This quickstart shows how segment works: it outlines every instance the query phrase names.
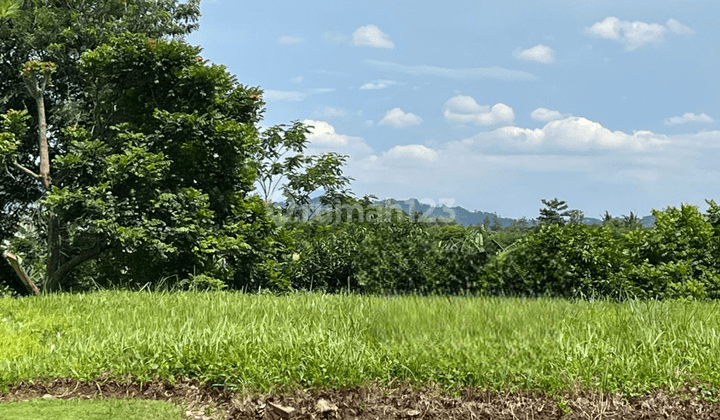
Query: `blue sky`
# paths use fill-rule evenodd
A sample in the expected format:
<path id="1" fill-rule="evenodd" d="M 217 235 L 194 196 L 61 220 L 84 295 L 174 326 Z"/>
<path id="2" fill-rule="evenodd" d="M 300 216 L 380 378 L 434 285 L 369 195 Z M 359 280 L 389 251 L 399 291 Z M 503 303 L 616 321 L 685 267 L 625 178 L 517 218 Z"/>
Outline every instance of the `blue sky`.
<path id="1" fill-rule="evenodd" d="M 641 0 L 431 1 L 421 0 L 273 1 L 203 0 L 200 27 L 187 41 L 203 47 L 202 57 L 227 66 L 242 84 L 262 87 L 266 104 L 264 127 L 299 120 L 315 126 L 310 138 L 312 153 L 334 151 L 349 155 L 346 174 L 355 178 L 352 188 L 356 195 L 374 194 L 381 198 L 416 198 L 427 203 L 459 205 L 468 209 L 495 212 L 506 217 L 536 217 L 543 198 L 559 198 L 593 218 L 605 213 L 649 215 L 651 209 L 690 203 L 705 209 L 705 198 L 720 200 L 720 13 L 718 0 Z"/>

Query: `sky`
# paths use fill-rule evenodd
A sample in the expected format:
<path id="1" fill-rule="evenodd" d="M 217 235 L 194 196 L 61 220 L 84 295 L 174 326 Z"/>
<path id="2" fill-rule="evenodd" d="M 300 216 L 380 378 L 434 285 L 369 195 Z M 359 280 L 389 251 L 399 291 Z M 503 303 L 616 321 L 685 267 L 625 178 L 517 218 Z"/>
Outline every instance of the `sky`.
<path id="1" fill-rule="evenodd" d="M 311 126 L 309 153 L 337 152 L 349 156 L 344 173 L 354 178 L 351 188 L 357 197 L 372 193 L 379 198 L 416 199 L 428 204 L 458 205 L 470 210 L 495 212 L 504 217 L 537 217 L 543 199 L 559 198 L 588 216 L 650 214 L 651 210 L 688 203 L 706 210 L 705 199 L 720 199 L 720 14 L 720 0 L 563 0 L 505 1 L 352 0 L 278 1 L 202 0 L 200 28 L 187 41 L 203 48 L 202 57 L 225 67 L 244 85 L 262 87 L 266 108 L 262 127 L 301 121 Z"/>

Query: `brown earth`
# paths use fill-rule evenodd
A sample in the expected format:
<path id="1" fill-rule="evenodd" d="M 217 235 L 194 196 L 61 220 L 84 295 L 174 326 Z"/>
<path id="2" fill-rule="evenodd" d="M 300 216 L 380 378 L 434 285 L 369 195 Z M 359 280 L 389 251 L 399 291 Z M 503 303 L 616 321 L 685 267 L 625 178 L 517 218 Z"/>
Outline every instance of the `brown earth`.
<path id="1" fill-rule="evenodd" d="M 198 420 L 271 419 L 411 419 L 537 419 L 720 419 L 720 405 L 694 398 L 692 390 L 679 395 L 672 395 L 659 391 L 647 396 L 626 398 L 619 395 L 578 392 L 550 396 L 540 393 L 500 393 L 467 389 L 462 396 L 448 396 L 436 389 L 415 390 L 408 387 L 388 388 L 375 385 L 352 389 L 274 394 L 225 393 L 203 387 L 190 380 L 178 381 L 174 386 L 160 381 L 140 385 L 129 379 L 124 382 L 106 379 L 89 382 L 80 382 L 69 379 L 58 379 L 50 381 L 24 382 L 11 387 L 5 392 L 0 391 L 0 402 L 23 400 L 38 398 L 138 398 L 164 400 L 180 404 L 185 408 L 188 419 Z"/>

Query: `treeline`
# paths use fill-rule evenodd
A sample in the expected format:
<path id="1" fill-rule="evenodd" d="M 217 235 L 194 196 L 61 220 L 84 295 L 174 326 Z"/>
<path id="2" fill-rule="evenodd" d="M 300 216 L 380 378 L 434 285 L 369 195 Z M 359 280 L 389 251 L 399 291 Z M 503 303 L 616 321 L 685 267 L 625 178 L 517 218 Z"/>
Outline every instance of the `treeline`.
<path id="1" fill-rule="evenodd" d="M 657 221 L 654 227 L 644 228 L 636 217 L 611 218 L 607 214 L 602 225 L 581 224 L 557 209 L 564 202 L 547 200 L 535 226 L 520 224 L 494 231 L 478 226 L 463 227 L 449 221 L 439 222 L 397 214 L 385 220 L 348 220 L 341 217 L 329 224 L 318 221 L 288 224 L 283 227 L 292 255 L 284 264 L 284 283 L 275 286 L 276 290 L 288 289 L 321 290 L 330 292 L 446 294 L 580 298 L 645 299 L 681 298 L 714 299 L 720 297 L 720 209 L 714 201 L 708 201 L 709 208 L 704 215 L 696 206 L 687 205 L 652 211 Z"/>

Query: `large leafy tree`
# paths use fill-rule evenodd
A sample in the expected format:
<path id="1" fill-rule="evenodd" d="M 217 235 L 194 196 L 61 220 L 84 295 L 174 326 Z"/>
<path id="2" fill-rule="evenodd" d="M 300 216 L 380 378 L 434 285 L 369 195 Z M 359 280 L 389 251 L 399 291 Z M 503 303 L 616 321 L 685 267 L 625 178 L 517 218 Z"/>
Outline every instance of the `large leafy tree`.
<path id="1" fill-rule="evenodd" d="M 89 116 L 85 88 L 85 79 L 79 67 L 79 58 L 83 52 L 96 48 L 112 37 L 128 31 L 147 34 L 150 38 L 182 37 L 197 27 L 196 23 L 199 16 L 199 1 L 160 0 L 0 0 L 0 101 L 0 111 L 15 110 L 29 110 L 30 126 L 43 127 L 41 116 L 47 115 L 46 130 L 31 131 L 15 142 L 13 162 L 4 162 L 4 167 L 11 166 L 23 169 L 21 173 L 0 169 L 0 241 L 11 237 L 22 217 L 35 207 L 52 181 L 49 166 L 54 155 L 66 152 L 66 139 L 62 129 L 88 120 Z M 28 63 L 45 63 L 54 67 L 54 85 L 43 84 L 49 74 L 38 67 L 28 67 Z M 0 280 L 12 274 L 3 263 L 0 267 Z M 38 142 L 38 134 L 45 135 L 46 156 L 42 155 L 43 141 Z M 40 221 L 46 226 L 52 226 L 52 219 Z M 50 270 L 55 266 L 56 259 L 49 262 Z M 45 111 L 38 109 L 41 102 Z M 37 100 L 38 92 L 43 102 Z M 41 183 L 32 178 L 41 178 Z"/>
<path id="2" fill-rule="evenodd" d="M 193 29 L 199 13 L 197 1 L 158 0 L 96 1 L 70 0 L 0 1 L 0 109 L 5 115 L 0 142 L 0 158 L 5 167 L 0 174 L 0 239 L 9 238 L 21 218 L 40 206 L 45 223 L 36 230 L 48 231 L 53 218 L 58 227 L 57 261 L 48 268 L 43 286 L 47 291 L 79 284 L 90 278 L 114 284 L 193 276 L 208 279 L 223 277 L 238 286 L 265 282 L 273 274 L 255 269 L 274 245 L 269 235 L 272 227 L 265 217 L 261 200 L 248 197 L 258 169 L 252 158 L 258 150 L 256 124 L 261 117 L 260 91 L 242 86 L 221 66 L 208 65 L 199 55 L 199 49 L 185 44 L 180 38 Z M 20 70 L 27 62 L 52 63 L 54 82 L 42 91 L 47 117 L 48 159 L 43 159 L 37 131 L 27 128 L 40 125 L 37 99 L 28 94 L 29 81 L 45 81 L 43 71 L 24 77 Z M 46 178 L 42 176 L 42 165 L 53 165 Z M 48 258 L 48 253 L 35 250 L 38 258 Z M 41 169 L 35 177 L 38 160 Z"/>
<path id="3" fill-rule="evenodd" d="M 70 277 L 71 272 L 83 263 L 90 262 L 91 274 L 105 273 L 102 279 L 113 284 L 156 280 L 173 276 L 179 279 L 194 275 L 252 280 L 252 274 L 248 270 L 255 262 L 271 227 L 264 219 L 260 199 L 247 199 L 254 186 L 256 170 L 252 157 L 257 145 L 256 124 L 260 118 L 259 91 L 242 86 L 221 66 L 209 65 L 198 56 L 199 50 L 180 41 L 155 40 L 142 34 L 126 33 L 83 55 L 79 66 L 86 79 L 86 92 L 89 122 L 63 129 L 65 152 L 56 154 L 54 181 L 43 202 L 57 219 L 63 233 L 60 260 L 56 271 L 48 274 L 45 287 L 53 291 L 67 280 L 81 281 L 82 269 Z"/>

